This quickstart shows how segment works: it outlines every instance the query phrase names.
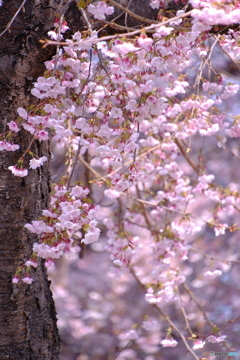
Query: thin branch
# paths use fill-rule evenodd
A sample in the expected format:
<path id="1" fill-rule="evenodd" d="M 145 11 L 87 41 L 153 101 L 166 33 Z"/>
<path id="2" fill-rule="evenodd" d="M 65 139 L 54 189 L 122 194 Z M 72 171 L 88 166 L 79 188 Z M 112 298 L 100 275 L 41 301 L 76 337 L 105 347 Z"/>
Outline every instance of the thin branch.
<path id="1" fill-rule="evenodd" d="M 197 94 L 199 94 L 200 81 L 202 76 L 202 74 L 204 67 L 208 64 L 210 66 L 209 62 L 211 58 L 212 53 L 215 46 L 218 42 L 218 39 L 219 35 L 218 35 L 211 47 L 208 54 L 203 60 L 201 66 L 201 70 L 200 68 L 199 74 L 196 80 L 195 85 L 197 84 Z M 212 70 L 214 71 L 213 67 Z"/>
<path id="2" fill-rule="evenodd" d="M 83 89 L 84 91 L 86 85 L 88 84 L 90 77 L 91 73 L 92 59 L 92 49 L 90 49 L 89 52 L 89 68 L 88 75 L 83 85 L 81 90 L 78 95 L 80 97 L 83 92 Z M 84 97 L 85 99 L 87 95 L 85 95 Z"/>
<path id="3" fill-rule="evenodd" d="M 104 63 L 104 60 L 102 56 L 101 50 L 98 49 L 96 45 L 95 47 L 95 50 L 97 53 L 99 60 L 101 66 L 103 70 L 104 70 L 110 81 L 112 83 L 110 75 Z"/>
<path id="4" fill-rule="evenodd" d="M 226 52 L 222 46 L 219 41 L 219 37 L 214 36 L 217 38 L 218 44 L 218 45 L 225 54 L 238 68 L 240 71 L 240 66 L 231 56 L 228 52 Z"/>
<path id="5" fill-rule="evenodd" d="M 122 25 L 120 25 L 112 21 L 111 22 L 104 20 L 100 20 L 107 25 L 111 26 L 110 27 L 122 30 L 129 31 L 135 31 L 136 29 L 131 27 L 127 27 Z"/>
<path id="6" fill-rule="evenodd" d="M 158 203 L 159 202 L 153 202 L 141 199 L 142 198 L 136 198 L 124 192 L 120 192 L 121 195 L 126 196 L 127 196 L 133 200 L 143 204 L 149 205 L 154 207 L 159 206 L 163 209 L 170 212 L 178 214 L 184 217 L 188 217 L 188 216 L 194 219 L 199 220 L 205 223 L 206 225 L 211 226 L 219 226 L 219 224 L 205 220 L 199 217 L 192 215 L 189 213 L 181 212 L 180 210 L 172 209 L 168 208 L 168 207 Z M 89 182 L 91 183 L 97 180 L 98 181 L 102 181 L 107 182 L 106 178 L 116 172 L 123 167 L 119 168 L 110 174 L 107 175 L 102 177 L 99 173 L 95 170 L 80 156 L 79 157 L 80 161 L 95 175 L 96 179 L 94 180 L 90 180 Z M 131 163 L 131 161 L 129 161 L 129 162 L 123 165 L 124 166 Z M 152 149 L 148 150 L 148 152 L 153 151 L 153 147 Z M 147 153 L 143 153 L 139 157 L 144 155 Z M 155 148 L 161 146 L 158 144 Z"/>
<path id="7" fill-rule="evenodd" d="M 128 27 L 127 22 L 128 13 L 125 13 L 125 26 Z M 128 10 L 133 0 L 129 0 L 127 6 L 127 8 Z M 130 29 L 129 31 L 131 31 Z"/>
<path id="8" fill-rule="evenodd" d="M 80 8 L 80 10 L 86 23 L 91 34 L 92 34 L 92 27 L 85 11 L 83 8 Z"/>
<path id="9" fill-rule="evenodd" d="M 189 352 L 193 355 L 195 359 L 200 360 L 199 358 L 192 349 L 189 345 L 185 337 L 182 333 L 180 329 L 175 325 L 169 317 L 170 316 L 165 315 L 159 307 L 155 304 L 153 304 L 153 306 L 162 316 L 171 326 L 179 335 L 184 343 L 186 348 L 187 348 Z"/>
<path id="10" fill-rule="evenodd" d="M 55 57 L 54 69 L 53 70 L 53 71 L 54 76 L 57 68 L 58 61 L 60 57 L 60 46 L 58 43 Z M 60 40 L 61 38 L 61 29 L 64 18 L 64 15 L 61 15 L 59 23 L 57 38 Z M 67 94 L 67 90 L 66 88 L 66 92 Z"/>
<path id="11" fill-rule="evenodd" d="M 137 152 L 137 148 L 135 148 L 134 153 L 133 160 L 133 164 L 135 164 L 136 160 Z M 140 125 L 138 121 L 137 122 L 137 132 L 140 136 Z"/>
<path id="12" fill-rule="evenodd" d="M 136 198 L 135 198 L 127 193 L 123 192 L 119 192 L 124 196 L 127 196 L 133 200 L 139 202 L 139 203 L 149 205 L 154 207 L 159 206 L 163 209 L 169 212 L 178 214 L 184 217 L 190 217 L 193 219 L 199 220 L 206 224 L 207 225 L 212 227 L 214 226 L 218 227 L 220 225 L 216 223 L 201 218 L 193 215 L 189 213 L 183 212 L 179 210 L 173 209 L 171 209 L 166 206 L 165 206 L 158 202 L 153 202 L 141 199 L 140 197 Z M 114 174 L 123 168 L 123 167 L 132 163 L 132 160 L 130 160 L 109 174 L 102 176 L 87 163 L 86 163 L 82 157 L 79 157 L 80 161 L 95 175 L 96 179 L 90 180 L 89 183 L 92 183 L 98 181 L 102 181 L 106 182 L 108 177 L 112 176 Z M 146 155 L 148 153 L 153 151 L 161 146 L 161 144 L 159 144 L 154 147 L 150 149 L 142 154 L 136 157 L 137 159 L 142 157 Z"/>
<path id="13" fill-rule="evenodd" d="M 168 315 L 164 314 L 162 310 L 155 304 L 151 304 L 151 306 L 157 310 L 160 314 L 170 325 L 179 335 L 184 343 L 185 346 L 189 352 L 193 355 L 196 360 L 200 360 L 199 358 L 191 348 L 188 343 L 185 337 L 182 333 L 180 329 L 174 324 Z M 129 267 L 130 271 L 134 278 L 140 286 L 144 292 L 145 293 L 146 293 L 146 289 L 144 285 L 140 280 L 133 269 L 134 268 Z"/>
<path id="14" fill-rule="evenodd" d="M 150 220 L 146 211 L 145 204 L 141 202 L 140 202 L 142 209 L 144 218 L 148 229 L 151 231 L 152 225 Z M 141 198 L 141 196 L 140 191 L 138 185 L 135 186 L 137 195 L 140 200 Z"/>
<path id="15" fill-rule="evenodd" d="M 78 144 L 77 152 L 76 152 L 70 175 L 67 184 L 67 190 L 70 186 L 72 177 L 75 171 L 77 163 L 80 157 L 81 143 L 81 139 L 80 137 Z M 91 73 L 92 59 L 92 52 L 90 49 L 90 55 L 89 53 L 90 58 L 89 65 L 88 75 L 85 82 L 84 83 L 79 95 L 79 97 L 82 93 L 86 85 L 89 81 Z M 81 10 L 82 14 L 84 19 L 88 26 L 90 32 L 92 35 L 92 28 L 87 16 L 84 10 L 82 8 Z"/>
<path id="16" fill-rule="evenodd" d="M 232 323 L 235 322 L 235 321 L 240 319 L 240 316 L 237 317 L 237 318 L 230 320 L 225 321 L 227 322 L 227 324 L 220 328 L 219 327 L 219 331 L 221 331 Z"/>
<path id="17" fill-rule="evenodd" d="M 182 142 L 178 139 L 174 138 L 176 139 L 174 140 L 179 149 L 181 153 L 184 157 L 186 160 L 197 174 L 199 174 L 199 170 L 200 170 L 193 162 L 184 149 Z"/>
<path id="18" fill-rule="evenodd" d="M 146 17 L 142 17 L 132 12 L 132 11 L 116 2 L 113 0 L 108 0 L 108 2 L 117 7 L 125 13 L 131 16 L 132 17 L 136 18 L 138 20 L 142 21 L 146 23 L 152 24 L 154 23 L 158 23 L 157 21 L 145 18 Z"/>
<path id="19" fill-rule="evenodd" d="M 220 136 L 216 136 L 215 134 L 215 137 L 221 144 L 224 149 L 225 150 L 229 151 L 233 157 L 237 158 L 236 159 L 240 160 L 240 157 L 231 150 L 222 140 Z"/>
<path id="20" fill-rule="evenodd" d="M 186 218 L 189 217 L 193 219 L 199 220 L 201 221 L 212 228 L 213 226 L 217 227 L 221 226 L 217 223 L 213 222 L 210 220 L 205 220 L 190 213 L 186 213 L 182 211 L 174 209 L 171 209 L 166 206 L 162 205 L 160 201 L 160 203 L 147 201 L 142 199 L 136 198 L 130 195 L 127 195 L 134 201 L 138 201 L 136 202 L 147 204 L 154 207 L 158 206 L 167 211 L 181 215 Z M 228 226 L 225 228 L 231 231 L 233 231 L 233 227 L 229 226 Z M 126 197 L 126 194 L 124 192 L 120 194 L 123 195 L 125 195 Z M 228 261 L 231 262 L 238 262 L 238 260 L 236 261 Z M 225 262 L 227 261 L 226 259 Z"/>
<path id="21" fill-rule="evenodd" d="M 110 173 L 106 175 L 99 178 L 98 180 L 101 181 L 101 180 L 105 181 L 105 179 L 113 175 L 122 169 L 126 166 L 132 163 L 132 160 L 129 160 L 120 167 L 116 169 Z M 163 144 L 159 144 L 157 145 L 143 153 L 137 156 L 136 155 L 136 159 L 142 158 L 143 157 L 147 154 L 155 150 L 161 146 Z"/>
<path id="22" fill-rule="evenodd" d="M 200 250 L 196 249 L 192 247 L 191 246 L 189 250 L 202 254 L 203 256 L 211 260 L 212 261 L 217 261 L 221 262 L 225 264 L 236 263 L 240 263 L 240 260 L 230 260 L 218 258 L 208 254 Z"/>
<path id="23" fill-rule="evenodd" d="M 193 338 L 194 334 L 195 335 L 192 329 L 191 328 L 186 312 L 183 306 L 183 302 L 181 298 L 181 295 L 177 286 L 177 291 L 180 303 L 181 310 L 185 321 L 186 327 Z"/>
<path id="24" fill-rule="evenodd" d="M 109 24 L 113 23 L 123 15 L 124 14 L 123 12 L 121 13 L 111 20 L 111 22 L 109 22 Z M 105 29 L 107 25 L 108 25 L 108 21 L 104 20 L 99 20 L 102 22 L 107 24 L 105 25 L 97 31 L 99 31 L 99 32 Z M 136 29 L 131 29 L 134 30 Z"/>
<path id="25" fill-rule="evenodd" d="M 68 180 L 67 185 L 67 189 L 69 189 L 71 182 L 72 177 L 75 172 L 76 167 L 78 160 L 81 148 L 81 139 L 79 139 L 77 151 L 75 155 L 74 161 L 72 166 L 70 174 Z"/>
<path id="26" fill-rule="evenodd" d="M 97 171 L 96 171 L 83 159 L 81 155 L 80 154 L 79 159 L 87 168 L 89 170 L 94 174 L 97 179 L 102 177 L 101 176 Z M 89 181 L 89 183 L 91 183 L 94 181 Z"/>
<path id="27" fill-rule="evenodd" d="M 191 298 L 195 303 L 199 309 L 202 313 L 205 319 L 210 325 L 213 328 L 217 327 L 216 326 L 208 317 L 205 311 L 201 305 L 199 301 L 195 296 L 193 293 L 186 284 L 183 284 L 183 286 L 186 292 L 188 293 Z"/>
<path id="28" fill-rule="evenodd" d="M 207 316 L 205 312 L 199 302 L 196 298 L 192 291 L 190 290 L 186 284 L 183 285 L 184 288 L 190 296 L 191 298 L 196 304 L 200 310 L 203 314 L 206 321 L 210 324 L 213 329 L 217 329 L 217 332 L 219 332 L 223 330 L 223 329 L 227 327 L 231 324 L 240 319 L 240 316 L 236 317 L 235 319 L 229 320 L 226 321 L 227 324 L 226 324 L 221 327 L 216 326 Z M 213 332 L 205 336 L 199 336 L 198 339 L 200 338 L 204 341 L 211 335 L 215 336 L 217 335 Z M 229 348 L 225 342 L 223 343 L 226 348 L 229 349 Z"/>
<path id="29" fill-rule="evenodd" d="M 82 40 L 75 43 L 80 45 L 85 44 L 94 44 L 102 41 L 106 41 L 111 40 L 122 37 L 130 37 L 138 34 L 143 32 L 144 31 L 153 30 L 161 27 L 167 25 L 173 21 L 190 16 L 192 14 L 192 10 L 185 13 L 157 24 L 153 24 L 147 27 L 141 28 L 143 29 L 138 29 L 134 31 L 121 34 L 106 36 L 99 38 L 90 39 Z M 39 41 L 43 44 L 43 48 L 44 48 L 50 45 L 57 45 L 58 42 L 46 39 L 45 40 L 41 40 Z M 69 42 L 68 42 L 62 41 L 64 42 L 59 42 L 60 45 L 69 45 Z"/>
<path id="30" fill-rule="evenodd" d="M 147 226 L 143 225 L 140 224 L 135 222 L 128 219 L 126 221 L 131 224 L 138 227 L 149 230 L 149 228 Z"/>
<path id="31" fill-rule="evenodd" d="M 4 31 L 3 30 L 1 34 L 0 32 L 0 37 L 4 35 L 9 29 L 10 32 L 10 27 L 11 27 L 14 21 L 18 15 L 21 10 L 24 6 L 26 2 L 26 0 L 24 0 L 14 15 L 10 21 L 7 25 Z"/>

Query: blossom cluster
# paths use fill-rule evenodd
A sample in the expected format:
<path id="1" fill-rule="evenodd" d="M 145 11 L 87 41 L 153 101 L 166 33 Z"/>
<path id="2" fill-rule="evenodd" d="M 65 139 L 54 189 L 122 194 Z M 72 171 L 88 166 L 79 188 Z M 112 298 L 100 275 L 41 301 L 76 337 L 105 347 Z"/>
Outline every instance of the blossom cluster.
<path id="1" fill-rule="evenodd" d="M 75 234 L 84 231 L 84 235 L 81 240 L 82 243 L 89 244 L 98 240 L 101 231 L 96 227 L 97 223 L 95 219 L 95 213 L 98 207 L 92 204 L 88 197 L 89 189 L 76 185 L 68 190 L 63 184 L 55 186 L 52 196 L 49 210 L 43 210 L 41 219 L 25 225 L 25 228 L 32 233 L 39 235 L 39 243 L 34 243 L 32 258 L 25 262 L 25 266 L 18 269 L 13 280 L 16 283 L 23 274 L 27 275 L 21 280 L 27 283 L 26 276 L 32 283 L 33 279 L 28 275 L 31 271 L 31 267 L 37 267 L 37 256 L 46 260 L 45 265 L 50 267 L 53 259 L 57 259 L 66 252 L 70 251 L 71 247 L 74 242 Z"/>
<path id="2" fill-rule="evenodd" d="M 151 37 L 142 32 L 137 38 L 119 36 L 101 41 L 96 31 L 84 36 L 78 32 L 64 42 L 58 54 L 46 64 L 46 73 L 37 79 L 31 92 L 40 102 L 28 109 L 19 108 L 17 121 L 9 123 L 9 138 L 0 140 L 0 150 L 18 150 L 18 145 L 12 142 L 21 127 L 32 134 L 34 139 L 45 142 L 50 137 L 57 147 L 67 148 L 72 164 L 87 153 L 90 159 L 88 165 L 94 176 L 92 182 L 102 194 L 100 204 L 103 210 L 106 202 L 111 202 L 111 212 L 101 219 L 107 230 L 107 249 L 115 267 L 129 270 L 144 287 L 146 303 L 164 309 L 169 304 L 179 306 L 179 284 L 185 284 L 189 275 L 184 264 L 189 260 L 189 253 L 196 238 L 201 236 L 207 225 L 214 229 L 216 237 L 228 230 L 233 231 L 229 216 L 239 209 L 240 193 L 235 183 L 226 188 L 215 178 L 213 170 L 203 162 L 203 144 L 198 151 L 199 156 L 193 160 L 188 154 L 195 145 L 217 139 L 223 146 L 229 138 L 240 138 L 239 117 L 227 111 L 227 101 L 238 94 L 239 84 L 233 81 L 226 81 L 221 74 L 207 78 L 203 68 L 208 65 L 217 40 L 223 50 L 231 53 L 231 58 L 239 60 L 239 33 L 231 31 L 211 42 L 209 32 L 214 25 L 236 24 L 240 18 L 239 5 L 228 1 L 219 2 L 190 0 L 193 7 L 191 27 L 188 22 L 184 32 L 178 25 L 184 28 L 183 11 L 178 12 L 170 26 L 158 25 Z M 47 265 L 70 249 L 74 242 L 74 236 L 82 230 L 85 234 L 81 241 L 88 244 L 98 241 L 100 231 L 97 225 L 98 207 L 92 204 L 89 197 L 89 189 L 78 185 L 70 187 L 65 183 L 55 186 L 49 210 L 44 210 L 41 218 L 25 225 L 26 229 L 39 236 L 39 243 L 34 244 L 32 258 L 26 262 L 27 271 L 20 269 L 13 280 L 16 284 L 20 276 L 25 283 L 31 283 L 30 268 L 36 267 L 38 257 L 45 259 Z M 100 1 L 96 5 L 90 4 L 87 9 L 94 18 L 102 20 L 115 10 Z M 8 167 L 15 176 L 27 176 L 28 170 L 23 167 L 23 157 L 18 164 Z M 58 33 L 65 33 L 67 25 L 58 22 L 54 31 L 50 32 L 51 38 L 59 41 Z M 220 269 L 211 269 L 202 274 L 205 280 L 213 280 L 222 274 Z M 48 160 L 44 156 L 39 159 L 33 156 L 30 165 L 31 170 L 41 166 Z M 176 347 L 177 341 L 169 337 L 160 341 L 163 347 Z M 203 201 L 207 210 L 199 215 L 196 209 L 198 201 Z M 162 5 L 161 1 L 150 1 L 151 8 L 157 8 Z M 193 67 L 199 67 L 198 75 L 194 77 L 191 73 Z M 222 342 L 225 336 L 212 336 Z M 143 266 L 147 259 L 148 266 Z"/>

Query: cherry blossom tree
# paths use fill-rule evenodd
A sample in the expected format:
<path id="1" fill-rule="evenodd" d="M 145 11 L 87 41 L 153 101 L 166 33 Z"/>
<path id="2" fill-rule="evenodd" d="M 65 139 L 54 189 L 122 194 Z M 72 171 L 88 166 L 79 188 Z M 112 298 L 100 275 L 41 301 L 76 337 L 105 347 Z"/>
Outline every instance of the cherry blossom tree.
<path id="1" fill-rule="evenodd" d="M 234 139 L 239 137 L 239 109 L 236 103 L 239 87 L 237 79 L 229 72 L 224 71 L 227 62 L 239 70 L 240 6 L 237 1 L 190 0 L 185 2 L 148 1 L 138 12 L 139 2 L 133 1 L 133 7 L 111 0 L 98 2 L 82 1 L 77 3 L 85 31 L 76 31 L 69 37 L 69 23 L 61 16 L 55 19 L 47 37 L 40 38 L 43 49 L 38 52 L 39 56 L 49 49 L 56 49 L 55 55 L 45 63 L 45 73 L 35 74 L 31 95 L 23 93 L 10 117 L 6 116 L 7 124 L 0 142 L 0 146 L 6 160 L 3 178 L 12 180 L 11 198 L 15 207 L 17 192 L 20 198 L 19 211 L 24 213 L 17 222 L 21 229 L 20 242 L 13 242 L 11 232 L 7 245 L 12 244 L 10 255 L 17 251 L 21 253 L 8 268 L 15 271 L 8 280 L 8 290 L 13 289 L 11 300 L 26 328 L 24 336 L 27 344 L 31 344 L 31 326 L 46 308 L 53 312 L 53 304 L 46 301 L 46 291 L 50 296 L 43 263 L 48 267 L 65 253 L 83 252 L 84 246 L 93 247 L 102 241 L 100 227 L 107 238 L 105 247 L 112 262 L 109 272 L 113 284 L 121 289 L 124 284 L 136 283 L 144 298 L 140 305 L 141 319 L 136 320 L 134 314 L 128 323 L 113 325 L 117 340 L 103 356 L 105 358 L 158 360 L 166 347 L 176 357 L 180 348 L 184 358 L 203 359 L 210 355 L 208 344 L 215 344 L 211 350 L 228 353 L 236 351 L 236 341 L 233 328 L 239 320 L 235 296 L 227 299 L 231 315 L 217 316 L 213 309 L 227 306 L 216 289 L 222 281 L 222 292 L 226 279 L 236 288 L 234 272 L 239 263 L 237 235 L 240 194 L 236 175 L 225 160 L 223 172 L 221 163 L 229 156 L 237 162 L 239 158 Z M 46 190 L 48 186 L 49 142 L 56 153 L 65 148 L 65 164 L 58 181 L 52 184 L 50 202 Z M 29 350 L 47 359 L 56 358 L 58 339 L 54 328 L 54 350 L 47 350 L 42 346 Z M 99 311 L 108 313 L 115 295 L 107 300 L 96 294 L 101 306 Z M 38 314 L 34 317 L 26 309 L 26 303 L 35 303 Z M 83 335 L 99 328 L 95 325 L 88 328 L 82 319 Z M 85 167 L 85 177 L 81 180 L 78 174 L 79 163 Z M 26 65 L 21 79 L 25 80 L 29 69 Z M 4 356 L 14 358 L 9 348 Z M 149 12 L 143 12 L 146 4 Z M 214 290 L 219 297 L 214 299 Z"/>

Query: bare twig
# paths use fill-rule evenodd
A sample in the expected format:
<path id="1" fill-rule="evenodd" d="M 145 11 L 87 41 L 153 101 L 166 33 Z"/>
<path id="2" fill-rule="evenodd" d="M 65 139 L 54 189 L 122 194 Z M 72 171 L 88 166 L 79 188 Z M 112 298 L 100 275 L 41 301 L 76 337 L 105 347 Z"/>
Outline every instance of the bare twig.
<path id="1" fill-rule="evenodd" d="M 92 32 L 92 27 L 90 22 L 84 9 L 82 8 L 80 8 L 80 10 L 87 25 L 90 32 L 91 34 Z"/>
<path id="2" fill-rule="evenodd" d="M 108 2 L 117 7 L 125 13 L 131 16 L 132 17 L 136 18 L 138 20 L 143 21 L 143 22 L 152 24 L 154 23 L 158 23 L 157 21 L 149 19 L 146 18 L 138 15 L 134 13 L 126 7 L 123 6 L 113 0 L 108 0 Z"/>
<path id="3" fill-rule="evenodd" d="M 72 177 L 75 171 L 77 163 L 80 157 L 81 143 L 81 138 L 80 138 L 78 143 L 78 147 L 76 152 L 72 167 L 67 184 L 67 190 L 70 186 Z M 92 51 L 91 49 L 89 54 L 90 58 L 89 65 L 88 75 L 85 81 L 79 94 L 79 96 L 81 95 L 86 85 L 89 81 L 91 73 L 92 59 Z M 82 14 L 88 26 L 90 33 L 92 33 L 92 28 L 87 16 L 84 10 L 82 8 L 81 10 Z"/>
<path id="4" fill-rule="evenodd" d="M 101 51 L 96 47 L 98 46 L 95 46 L 95 49 L 97 53 L 101 67 L 102 67 L 109 79 L 111 83 L 112 83 L 110 75 L 104 63 L 104 59 L 103 59 Z"/>
<path id="5" fill-rule="evenodd" d="M 235 321 L 240 319 L 240 316 L 239 316 L 234 319 L 225 321 L 228 323 L 223 326 L 224 327 L 219 328 L 219 331 L 223 330 L 225 328 L 231 324 L 231 323 L 235 322 Z"/>
<path id="6" fill-rule="evenodd" d="M 125 26 L 128 27 L 127 22 L 128 13 L 125 13 Z M 127 8 L 128 10 L 133 0 L 129 0 L 128 5 L 127 3 Z M 131 31 L 130 29 L 129 31 Z"/>
<path id="7" fill-rule="evenodd" d="M 188 250 L 202 254 L 203 256 L 211 260 L 212 261 L 217 261 L 221 262 L 225 264 L 236 263 L 240 263 L 240 260 L 231 260 L 218 258 L 214 256 L 208 254 L 200 250 L 196 249 L 192 247 Z"/>
<path id="8" fill-rule="evenodd" d="M 129 160 L 120 167 L 116 169 L 110 173 L 106 175 L 99 178 L 98 180 L 101 181 L 101 180 L 105 181 L 105 179 L 113 175 L 122 169 L 126 166 L 132 163 L 132 160 Z M 161 143 L 155 146 L 143 153 L 137 156 L 136 155 L 136 159 L 142 158 L 143 157 L 149 153 L 155 150 L 160 147 L 161 147 Z"/>
<path id="9" fill-rule="evenodd" d="M 1 32 L 3 33 L 0 33 L 0 37 L 4 35 L 9 29 L 10 32 L 10 27 L 11 27 L 14 21 L 18 15 L 21 10 L 24 6 L 26 2 L 26 0 L 24 0 L 14 15 L 10 21 L 7 25 L 5 29 Z"/>
<path id="10" fill-rule="evenodd" d="M 141 204 L 143 215 L 148 229 L 151 231 L 152 225 L 150 220 L 146 211 L 145 204 L 141 202 L 140 204 Z M 141 196 L 140 191 L 138 185 L 135 186 L 137 195 L 140 200 L 141 198 Z"/>
<path id="11" fill-rule="evenodd" d="M 129 31 L 135 31 L 136 29 L 131 27 L 127 27 L 122 25 L 120 25 L 112 21 L 111 22 L 104 20 L 100 20 L 107 25 L 111 26 L 110 27 L 122 30 Z"/>
<path id="12" fill-rule="evenodd" d="M 177 16 L 173 18 L 167 20 L 161 23 L 155 24 L 150 25 L 150 26 L 135 30 L 134 31 L 121 34 L 106 36 L 99 38 L 91 39 L 81 40 L 75 43 L 78 44 L 90 44 L 88 43 L 94 44 L 103 41 L 113 40 L 114 39 L 124 37 L 130 37 L 138 34 L 143 32 L 144 31 L 153 30 L 159 28 L 159 27 L 167 25 L 173 21 L 190 16 L 192 14 L 192 10 Z M 58 42 L 50 40 L 43 40 L 39 41 L 43 44 L 43 48 L 44 48 L 50 45 L 57 45 Z M 60 45 L 69 45 L 69 42 L 66 42 L 62 41 L 64 42 L 59 42 Z"/>
<path id="13" fill-rule="evenodd" d="M 195 359 L 200 360 L 199 358 L 192 349 L 189 345 L 187 341 L 185 336 L 183 335 L 181 331 L 172 321 L 169 316 L 165 315 L 159 307 L 155 304 L 153 304 L 153 306 L 161 315 L 171 326 L 178 334 L 181 338 L 184 343 L 185 346 L 189 352 L 193 355 Z"/>
<path id="14" fill-rule="evenodd" d="M 194 219 L 199 220 L 210 226 L 219 226 L 219 224 L 208 221 L 198 217 L 190 214 L 191 213 L 186 213 L 179 210 L 173 209 L 168 208 L 168 207 L 163 205 L 160 203 L 153 202 L 137 198 L 130 196 L 131 199 L 138 202 L 150 205 L 155 207 L 158 206 L 162 208 L 167 211 L 181 215 L 186 218 L 186 217 L 190 217 Z M 124 193 L 120 193 L 123 194 L 124 196 Z"/>
<path id="15" fill-rule="evenodd" d="M 82 156 L 79 156 L 79 159 L 88 169 L 90 171 L 94 174 L 97 179 L 102 177 L 101 176 L 97 171 L 96 171 L 84 160 Z M 91 183 L 94 181 L 89 181 L 89 183 Z"/>
<path id="16" fill-rule="evenodd" d="M 186 284 L 183 284 L 183 286 L 186 292 L 188 293 L 191 298 L 195 303 L 199 309 L 202 313 L 205 319 L 209 324 L 212 328 L 216 327 L 216 326 L 208 317 L 205 311 L 201 305 L 199 301 L 195 296 L 193 293 Z"/>
<path id="17" fill-rule="evenodd" d="M 164 313 L 163 312 L 156 304 L 151 304 L 153 308 L 157 310 L 157 311 L 169 324 L 178 334 L 181 338 L 184 343 L 185 346 L 189 352 L 193 355 L 195 359 L 200 360 L 199 358 L 192 349 L 189 345 L 187 341 L 185 336 L 183 335 L 181 331 L 172 321 L 169 316 Z M 144 292 L 145 293 L 146 293 L 146 289 L 144 285 L 140 280 L 133 269 L 134 268 L 129 267 L 130 271 L 134 278 L 140 286 Z"/>
<path id="18" fill-rule="evenodd" d="M 183 301 L 182 303 L 181 295 L 177 286 L 177 291 L 180 303 L 182 313 L 186 324 L 186 327 L 193 338 L 194 334 L 195 335 L 189 323 L 189 321 L 185 310 L 183 306 Z"/>
<path id="19" fill-rule="evenodd" d="M 199 169 L 193 162 L 190 157 L 189 157 L 184 149 L 184 148 L 181 141 L 180 140 L 175 138 L 175 140 L 174 140 L 178 147 L 181 153 L 187 161 L 197 174 L 199 174 Z"/>
<path id="20" fill-rule="evenodd" d="M 218 45 L 225 54 L 238 68 L 240 71 L 240 66 L 231 56 L 228 52 L 224 50 L 224 49 L 220 43 L 219 41 L 219 37 L 215 36 L 216 40 L 217 38 L 218 44 Z"/>
<path id="21" fill-rule="evenodd" d="M 225 150 L 229 151 L 233 157 L 237 158 L 236 159 L 240 160 L 240 157 L 231 150 L 222 140 L 220 136 L 216 136 L 215 134 L 215 137 L 221 144 L 224 149 Z"/>
<path id="22" fill-rule="evenodd" d="M 55 61 L 54 65 L 53 74 L 55 74 L 57 67 L 58 61 L 60 57 L 60 46 L 58 43 L 57 48 L 57 49 L 55 57 Z M 64 17 L 62 14 L 59 21 L 59 25 L 58 32 L 57 36 L 60 41 L 61 38 L 61 29 L 64 18 Z M 67 89 L 66 90 L 67 92 Z"/>
<path id="23" fill-rule="evenodd" d="M 178 214 L 184 217 L 190 217 L 193 219 L 199 220 L 209 226 L 219 226 L 219 224 L 209 221 L 203 219 L 199 217 L 192 215 L 193 214 L 183 212 L 179 210 L 173 209 L 168 208 L 168 207 L 158 203 L 159 202 L 153 202 L 141 199 L 140 197 L 136 198 L 132 196 L 125 192 L 121 192 L 121 195 L 126 196 L 127 196 L 134 201 L 144 204 L 156 207 L 156 206 L 160 206 L 163 209 L 169 212 Z M 131 161 L 130 161 L 126 163 L 121 167 L 112 172 L 112 173 L 105 176 L 102 176 L 87 163 L 84 160 L 81 156 L 79 158 L 82 163 L 95 175 L 96 179 L 88 181 L 91 183 L 97 181 L 102 181 L 107 182 L 107 177 L 112 175 L 121 169 L 126 165 L 131 163 Z M 146 155 L 147 152 L 153 151 L 153 149 L 159 147 L 160 145 L 159 143 L 158 145 L 153 148 L 152 148 L 143 154 L 139 155 L 138 158 L 142 156 Z"/>
<path id="24" fill-rule="evenodd" d="M 210 49 L 208 54 L 203 60 L 201 65 L 201 69 L 200 69 L 198 77 L 197 77 L 195 85 L 197 86 L 197 94 L 199 94 L 200 81 L 202 76 L 202 74 L 204 67 L 208 64 L 210 67 L 209 62 L 210 61 L 212 54 L 213 50 L 215 46 L 218 42 L 219 35 L 218 35 L 215 40 Z"/>
<path id="25" fill-rule="evenodd" d="M 81 139 L 79 139 L 77 151 L 75 155 L 75 156 L 72 166 L 70 174 L 68 180 L 67 185 L 67 189 L 69 189 L 71 182 L 72 177 L 75 172 L 76 167 L 78 160 L 81 148 Z"/>

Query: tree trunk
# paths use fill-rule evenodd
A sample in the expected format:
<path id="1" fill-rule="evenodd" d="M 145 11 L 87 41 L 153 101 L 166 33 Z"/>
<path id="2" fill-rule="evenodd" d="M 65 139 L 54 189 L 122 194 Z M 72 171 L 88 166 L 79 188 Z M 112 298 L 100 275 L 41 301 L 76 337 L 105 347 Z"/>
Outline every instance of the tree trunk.
<path id="1" fill-rule="evenodd" d="M 48 206 L 50 187 L 49 164 L 45 164 L 40 170 L 30 170 L 28 176 L 24 178 L 16 177 L 8 170 L 8 166 L 15 165 L 30 143 L 30 134 L 23 130 L 16 134 L 15 143 L 20 144 L 20 150 L 12 152 L 0 151 L 0 329 L 0 360 L 25 360 L 32 359 L 39 360 L 58 359 L 60 343 L 56 323 L 56 315 L 45 267 L 41 262 L 34 275 L 35 281 L 30 285 L 24 283 L 12 285 L 12 279 L 17 267 L 22 265 L 30 258 L 32 251 L 32 244 L 37 241 L 36 236 L 32 235 L 23 227 L 25 223 L 38 218 L 42 209 Z M 66 1 L 56 0 L 43 0 L 39 1 L 27 0 L 24 7 L 16 17 L 9 31 L 5 32 L 0 38 L 0 133 L 5 133 L 8 129 L 7 122 L 16 119 L 16 109 L 21 106 L 26 108 L 33 100 L 30 93 L 31 85 L 44 71 L 44 61 L 51 57 L 55 49 L 50 47 L 43 51 L 38 40 L 46 38 L 48 32 L 53 25 L 54 17 L 61 14 L 65 11 Z M 22 0 L 5 0 L 0 8 L 0 33 L 4 30 L 21 5 Z M 49 156 L 49 144 L 35 142 L 30 150 L 38 156 Z M 24 167 L 28 168 L 28 156 L 24 161 Z"/>

